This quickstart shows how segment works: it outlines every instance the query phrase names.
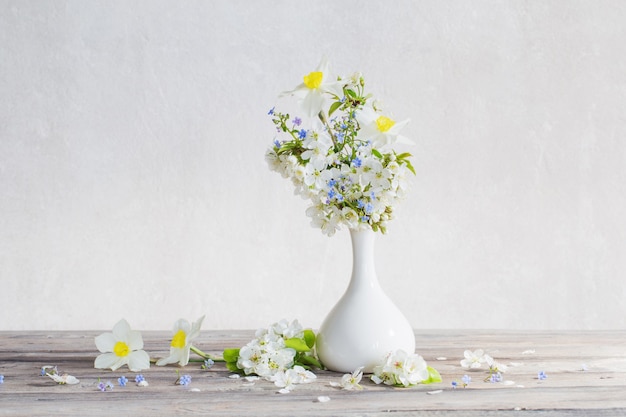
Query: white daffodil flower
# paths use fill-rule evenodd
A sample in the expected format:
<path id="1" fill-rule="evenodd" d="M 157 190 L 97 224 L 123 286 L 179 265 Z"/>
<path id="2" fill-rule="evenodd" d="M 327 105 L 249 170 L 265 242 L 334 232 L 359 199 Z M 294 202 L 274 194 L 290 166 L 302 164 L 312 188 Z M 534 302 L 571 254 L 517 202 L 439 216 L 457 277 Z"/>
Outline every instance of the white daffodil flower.
<path id="1" fill-rule="evenodd" d="M 341 98 L 343 95 L 343 88 L 342 83 L 338 81 L 329 74 L 329 63 L 324 57 L 316 69 L 303 77 L 303 83 L 300 84 L 293 90 L 282 93 L 281 95 L 292 95 L 297 97 L 300 101 L 301 106 L 307 115 L 310 117 L 316 116 L 323 108 L 327 98 L 326 95 L 329 93 L 336 98 Z"/>
<path id="2" fill-rule="evenodd" d="M 171 342 L 170 351 L 170 355 L 166 358 L 161 359 L 156 362 L 157 367 L 178 362 L 180 366 L 185 366 L 188 364 L 193 340 L 199 336 L 201 326 L 205 316 L 203 316 L 191 325 L 186 319 L 178 319 L 174 325 L 173 331 L 174 335 Z"/>
<path id="3" fill-rule="evenodd" d="M 98 369 L 104 369 L 109 368 L 114 371 L 126 364 L 132 372 L 136 372 L 150 367 L 150 360 L 149 355 L 143 350 L 143 340 L 140 332 L 131 330 L 130 326 L 126 320 L 122 318 L 114 327 L 112 333 L 103 333 L 95 338 L 95 343 L 98 350 L 103 353 L 95 359 L 94 367 Z"/>
<path id="4" fill-rule="evenodd" d="M 398 122 L 378 112 L 371 107 L 366 106 L 356 114 L 356 118 L 361 127 L 357 134 L 357 139 L 365 142 L 369 141 L 374 148 L 383 149 L 396 143 L 401 143 L 411 145 L 415 144 L 411 140 L 399 134 L 402 129 L 409 123 L 409 119 Z"/>

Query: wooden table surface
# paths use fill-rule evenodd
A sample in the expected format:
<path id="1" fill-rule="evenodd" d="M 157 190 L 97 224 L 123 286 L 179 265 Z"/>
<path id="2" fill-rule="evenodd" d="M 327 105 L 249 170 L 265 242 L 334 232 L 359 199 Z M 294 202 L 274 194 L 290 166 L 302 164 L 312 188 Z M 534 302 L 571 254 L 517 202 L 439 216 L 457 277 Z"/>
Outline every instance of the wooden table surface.
<path id="1" fill-rule="evenodd" d="M 126 387 L 117 386 L 117 378 L 123 375 L 132 381 L 135 375 L 125 367 L 116 371 L 93 369 L 93 361 L 98 354 L 93 339 L 102 331 L 50 332 L 0 332 L 0 374 L 4 376 L 4 383 L 0 385 L 0 416 L 164 416 L 187 415 L 236 416 L 411 416 L 415 415 L 436 416 L 560 416 L 571 415 L 626 416 L 626 331 L 554 332 L 474 331 L 418 331 L 416 332 L 417 352 L 442 374 L 443 383 L 404 389 L 376 385 L 364 376 L 361 391 L 348 391 L 331 387 L 329 383 L 340 380 L 342 374 L 317 370 L 317 382 L 299 385 L 289 394 L 280 394 L 271 382 L 228 378 L 231 373 L 219 362 L 210 370 L 202 370 L 199 363 L 191 363 L 182 369 L 177 366 L 153 367 L 142 372 L 150 386 L 140 388 L 130 381 Z M 470 372 L 459 366 L 465 350 L 482 348 L 498 361 L 510 365 L 501 383 L 484 382 L 486 370 Z M 224 348 L 244 346 L 253 336 L 253 331 L 204 331 L 194 345 L 208 353 L 220 354 Z M 166 356 L 171 336 L 169 332 L 142 332 L 146 351 L 154 358 Z M 39 373 L 44 365 L 56 365 L 61 373 L 66 372 L 80 379 L 78 385 L 59 385 Z M 452 388 L 452 381 L 460 381 L 465 373 L 473 379 L 467 388 Z M 193 377 L 189 386 L 174 385 L 178 372 Z M 101 392 L 98 388 L 98 381 L 111 381 L 115 386 L 111 391 Z M 536 377 L 543 370 L 548 377 L 542 381 Z M 319 396 L 327 396 L 331 401 L 319 402 Z"/>

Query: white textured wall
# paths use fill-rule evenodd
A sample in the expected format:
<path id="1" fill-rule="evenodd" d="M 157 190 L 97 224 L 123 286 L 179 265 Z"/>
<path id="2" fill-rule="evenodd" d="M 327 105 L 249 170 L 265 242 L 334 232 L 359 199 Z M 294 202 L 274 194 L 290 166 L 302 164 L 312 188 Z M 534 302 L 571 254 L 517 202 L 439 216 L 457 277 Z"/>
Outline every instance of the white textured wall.
<path id="1" fill-rule="evenodd" d="M 168 329 L 176 319 L 207 315 L 204 328 L 257 328 L 285 317 L 315 328 L 342 293 L 350 274 L 350 249 L 347 231 L 329 239 L 308 225 L 304 201 L 292 195 L 290 183 L 267 169 L 262 155 L 274 136 L 267 113 L 280 91 L 294 87 L 326 54 L 339 73 L 362 70 L 370 87 L 398 117 L 413 119 L 405 133 L 418 143 L 413 150 L 417 176 L 387 235 L 377 240 L 377 266 L 381 283 L 416 328 L 625 328 L 626 322 L 626 4 L 622 1 L 313 1 L 0 1 L 0 329 L 107 329 L 123 316 L 137 329 Z"/>

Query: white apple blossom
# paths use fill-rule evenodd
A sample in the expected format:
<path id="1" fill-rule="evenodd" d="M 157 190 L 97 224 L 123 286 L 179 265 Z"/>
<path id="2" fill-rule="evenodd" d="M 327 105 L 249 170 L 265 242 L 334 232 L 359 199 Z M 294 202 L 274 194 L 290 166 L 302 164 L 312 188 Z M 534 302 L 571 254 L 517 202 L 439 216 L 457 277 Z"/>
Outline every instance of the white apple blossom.
<path id="1" fill-rule="evenodd" d="M 414 354 L 410 354 L 402 350 L 397 351 L 389 354 L 383 364 L 374 367 L 371 379 L 377 384 L 383 383 L 387 385 L 408 387 L 418 384 L 429 379 L 429 375 L 428 368 L 426 362 L 420 355 Z"/>
<path id="2" fill-rule="evenodd" d="M 344 374 L 341 379 L 341 383 L 334 382 L 330 382 L 330 385 L 334 387 L 339 387 L 346 390 L 361 390 L 364 388 L 359 384 L 362 378 L 363 374 L 363 367 L 359 367 L 354 371 L 352 373 Z"/>
<path id="3" fill-rule="evenodd" d="M 464 359 L 460 363 L 463 368 L 470 369 L 477 369 L 481 367 L 483 363 L 486 363 L 489 356 L 485 354 L 484 350 L 480 349 L 474 350 L 476 351 L 466 350 L 464 352 Z"/>

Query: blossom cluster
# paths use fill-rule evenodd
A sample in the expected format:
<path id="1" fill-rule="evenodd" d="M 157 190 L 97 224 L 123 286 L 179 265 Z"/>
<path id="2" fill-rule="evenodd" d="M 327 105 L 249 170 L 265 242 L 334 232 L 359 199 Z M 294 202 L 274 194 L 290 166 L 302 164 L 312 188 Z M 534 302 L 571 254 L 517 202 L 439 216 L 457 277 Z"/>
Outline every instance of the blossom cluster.
<path id="1" fill-rule="evenodd" d="M 414 353 L 408 353 L 402 350 L 388 354 L 384 363 L 374 367 L 371 380 L 377 384 L 381 384 L 404 387 L 408 387 L 423 383 L 428 383 L 441 382 L 441 378 L 438 372 L 427 365 L 426 361 L 419 355 Z"/>
<path id="2" fill-rule="evenodd" d="M 229 369 L 236 372 L 242 371 L 245 375 L 255 375 L 265 378 L 271 379 L 277 374 L 292 368 L 296 365 L 313 366 L 321 367 L 319 363 L 311 352 L 315 342 L 315 334 L 310 330 L 305 330 L 296 319 L 290 323 L 286 320 L 282 320 L 264 329 L 260 329 L 256 331 L 254 339 L 240 349 L 225 349 L 224 358 Z"/>
<path id="3" fill-rule="evenodd" d="M 410 153 L 397 153 L 392 147 L 397 143 L 412 143 L 398 133 L 409 121 L 396 122 L 382 108 L 381 104 L 364 91 L 365 82 L 361 74 L 356 73 L 348 77 L 332 77 L 329 72 L 329 65 L 324 59 L 317 69 L 304 77 L 304 82 L 293 90 L 285 93 L 298 97 L 305 116 L 310 118 L 310 124 L 305 128 L 301 117 L 292 117 L 273 108 L 269 112 L 278 132 L 273 144 L 266 152 L 266 159 L 270 169 L 293 181 L 295 193 L 312 202 L 306 211 L 314 227 L 319 227 L 325 235 L 331 236 L 344 225 L 351 229 L 370 228 L 385 233 L 388 221 L 393 218 L 393 208 L 397 200 L 405 196 L 408 172 L 415 172 L 409 160 Z"/>

